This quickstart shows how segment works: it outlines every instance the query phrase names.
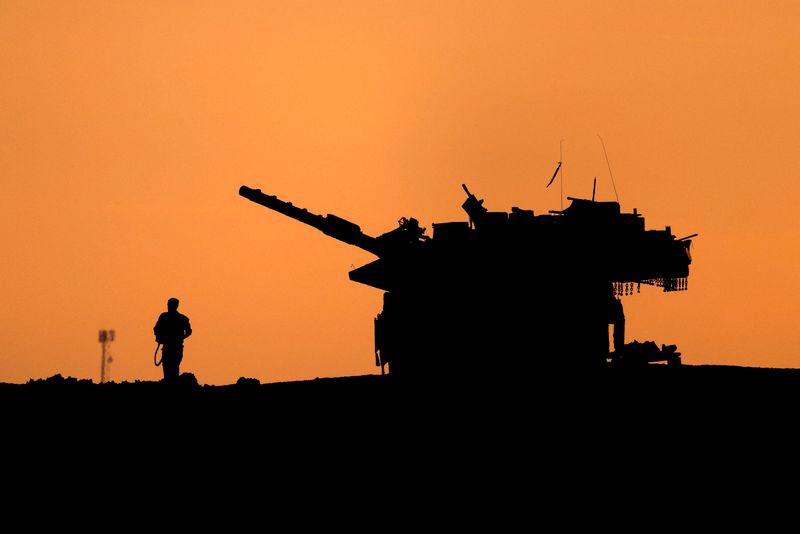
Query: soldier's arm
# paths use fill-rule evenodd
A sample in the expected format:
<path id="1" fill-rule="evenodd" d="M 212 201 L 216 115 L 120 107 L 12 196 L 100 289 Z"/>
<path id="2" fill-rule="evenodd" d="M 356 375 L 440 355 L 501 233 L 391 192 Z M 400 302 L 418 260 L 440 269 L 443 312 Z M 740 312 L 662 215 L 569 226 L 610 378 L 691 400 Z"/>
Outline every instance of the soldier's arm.
<path id="1" fill-rule="evenodd" d="M 153 330 L 156 337 L 156 341 L 161 344 L 160 327 L 163 314 L 161 314 L 158 319 L 155 325 L 154 326 Z"/>
<path id="2" fill-rule="evenodd" d="M 187 316 L 186 321 L 184 333 L 184 339 L 189 337 L 192 333 L 192 331 L 190 323 L 188 318 Z"/>

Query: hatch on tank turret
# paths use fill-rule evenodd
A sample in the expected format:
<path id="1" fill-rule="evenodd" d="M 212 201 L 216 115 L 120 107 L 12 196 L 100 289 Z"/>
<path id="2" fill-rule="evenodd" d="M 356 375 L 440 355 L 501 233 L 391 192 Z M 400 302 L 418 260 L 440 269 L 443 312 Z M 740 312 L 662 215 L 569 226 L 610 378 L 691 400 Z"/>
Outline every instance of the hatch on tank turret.
<path id="1" fill-rule="evenodd" d="M 573 216 L 590 217 L 611 217 L 620 215 L 620 206 L 618 202 L 608 201 L 597 201 L 568 197 L 571 203 L 562 213 Z"/>

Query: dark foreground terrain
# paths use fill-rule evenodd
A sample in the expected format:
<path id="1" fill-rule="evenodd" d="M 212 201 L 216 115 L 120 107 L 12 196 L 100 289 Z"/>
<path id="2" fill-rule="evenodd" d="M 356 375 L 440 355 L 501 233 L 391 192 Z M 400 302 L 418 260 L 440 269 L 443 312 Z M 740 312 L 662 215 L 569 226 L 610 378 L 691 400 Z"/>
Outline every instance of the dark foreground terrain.
<path id="1" fill-rule="evenodd" d="M 674 368 L 656 365 L 650 367 L 573 372 L 549 370 L 523 376 L 512 374 L 456 377 L 400 382 L 389 376 L 372 375 L 265 384 L 244 377 L 235 384 L 223 386 L 199 386 L 192 375 L 183 375 L 180 383 L 170 386 L 157 382 L 96 383 L 58 376 L 21 384 L 0 384 L 0 394 L 7 425 L 37 429 L 54 428 L 155 431 L 172 432 L 202 428 L 211 433 L 233 428 L 269 432 L 269 428 L 294 427 L 308 430 L 329 427 L 344 429 L 425 429 L 440 433 L 449 426 L 479 430 L 490 427 L 535 429 L 543 426 L 570 431 L 575 424 L 584 429 L 600 430 L 623 424 L 626 430 L 683 427 L 706 433 L 719 426 L 719 430 L 793 428 L 800 417 L 800 370 L 713 366 L 685 366 Z"/>
<path id="2" fill-rule="evenodd" d="M 604 369 L 594 372 L 543 371 L 539 374 L 445 378 L 400 383 L 387 376 L 362 376 L 267 384 L 245 379 L 229 386 L 199 386 L 190 379 L 171 387 L 151 382 L 97 384 L 58 376 L 22 384 L 0 384 L 0 401 L 3 407 L 3 443 L 8 466 L 26 469 L 45 464 L 51 476 L 67 466 L 73 470 L 106 465 L 126 470 L 114 479 L 120 485 L 136 475 L 136 465 L 156 466 L 169 479 L 177 468 L 200 478 L 197 488 L 207 488 L 204 476 L 235 477 L 269 488 L 278 471 L 289 471 L 295 484 L 304 485 L 308 476 L 338 484 L 356 479 L 368 493 L 371 483 L 352 477 L 365 471 L 400 489 L 409 483 L 417 496 L 421 490 L 436 501 L 437 488 L 431 481 L 442 480 L 453 491 L 512 494 L 530 504 L 534 493 L 562 503 L 601 494 L 613 500 L 612 486 L 649 501 L 654 488 L 661 492 L 658 503 L 692 491 L 703 495 L 705 485 L 740 487 L 746 478 L 761 477 L 763 486 L 748 486 L 748 491 L 774 486 L 776 477 L 789 477 L 800 449 L 796 429 L 800 423 L 800 370 L 705 366 L 654 366 L 635 369 Z"/>

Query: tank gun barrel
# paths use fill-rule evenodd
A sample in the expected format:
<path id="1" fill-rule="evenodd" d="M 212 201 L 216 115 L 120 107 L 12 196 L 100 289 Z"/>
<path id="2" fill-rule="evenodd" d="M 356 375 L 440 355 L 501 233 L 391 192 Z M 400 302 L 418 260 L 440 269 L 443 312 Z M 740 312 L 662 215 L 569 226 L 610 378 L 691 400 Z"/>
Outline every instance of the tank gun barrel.
<path id="1" fill-rule="evenodd" d="M 362 232 L 359 226 L 347 220 L 331 214 L 323 216 L 295 206 L 288 202 L 283 201 L 275 196 L 262 193 L 260 189 L 255 189 L 245 186 L 240 186 L 239 193 L 242 197 L 322 231 L 325 234 L 338 240 L 358 247 L 379 256 L 379 247 L 375 238 Z"/>

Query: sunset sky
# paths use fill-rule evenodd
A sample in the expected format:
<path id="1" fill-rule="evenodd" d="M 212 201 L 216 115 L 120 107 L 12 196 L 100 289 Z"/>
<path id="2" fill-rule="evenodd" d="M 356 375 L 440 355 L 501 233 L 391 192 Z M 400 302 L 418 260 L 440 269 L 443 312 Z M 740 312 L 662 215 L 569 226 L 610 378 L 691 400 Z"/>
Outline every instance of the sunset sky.
<path id="1" fill-rule="evenodd" d="M 201 383 L 224 384 L 246 375 L 269 381 L 373 373 L 372 320 L 381 307 L 381 291 L 349 282 L 347 272 L 374 257 L 237 196 L 243 183 L 315 211 L 346 217 L 374 236 L 395 227 L 399 216 L 414 216 L 429 229 L 432 222 L 462 220 L 463 181 L 495 211 L 520 206 L 542 212 L 559 207 L 559 187 L 544 188 L 564 147 L 565 194 L 590 197 L 593 177 L 598 176 L 598 199 L 614 199 L 598 133 L 604 138 L 623 210 L 639 209 L 650 228 L 670 226 L 678 236 L 696 233 L 688 292 L 665 294 L 649 287 L 625 300 L 628 338 L 678 344 L 686 363 L 800 367 L 800 226 L 800 2 L 790 1 L 478 1 L 318 2 L 227 1 L 4 1 L 0 3 L 0 242 L 0 381 L 17 382 L 58 373 L 98 380 L 100 353 L 97 329 L 114 328 L 112 380 L 159 379 L 162 371 L 152 366 L 153 323 L 174 295 L 193 325 L 182 370 L 194 372 Z"/>

